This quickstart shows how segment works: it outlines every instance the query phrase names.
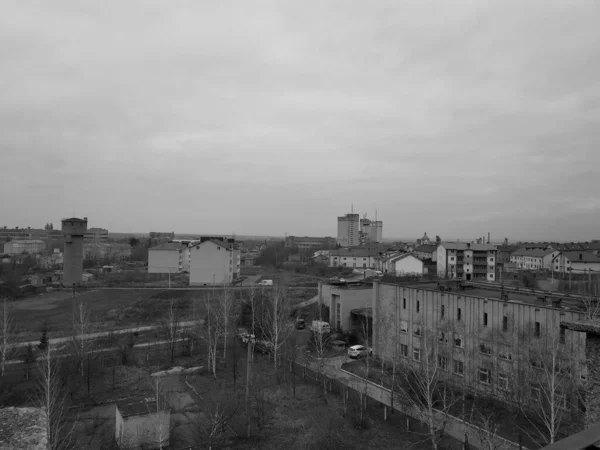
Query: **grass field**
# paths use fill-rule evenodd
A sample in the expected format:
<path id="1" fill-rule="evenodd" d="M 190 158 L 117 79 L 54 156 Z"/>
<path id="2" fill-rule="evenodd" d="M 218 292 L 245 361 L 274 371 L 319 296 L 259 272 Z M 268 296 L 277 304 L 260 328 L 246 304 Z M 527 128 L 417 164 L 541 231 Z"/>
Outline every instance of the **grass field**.
<path id="1" fill-rule="evenodd" d="M 77 297 L 83 299 L 90 308 L 94 331 L 105 331 L 156 324 L 167 307 L 171 298 L 177 298 L 182 309 L 183 320 L 190 320 L 192 299 L 196 300 L 197 312 L 201 314 L 204 296 L 210 295 L 210 291 L 188 290 L 169 291 L 134 289 L 98 289 L 76 294 Z M 10 306 L 15 325 L 19 333 L 19 341 L 38 340 L 45 321 L 51 338 L 67 336 L 71 331 L 73 304 L 73 297 L 70 292 L 60 291 L 35 296 L 11 302 Z"/>

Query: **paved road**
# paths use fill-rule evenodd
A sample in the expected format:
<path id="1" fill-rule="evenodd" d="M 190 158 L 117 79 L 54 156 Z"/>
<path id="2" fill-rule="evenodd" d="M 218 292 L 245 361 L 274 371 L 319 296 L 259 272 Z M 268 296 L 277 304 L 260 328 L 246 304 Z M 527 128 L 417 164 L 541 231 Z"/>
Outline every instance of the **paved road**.
<path id="1" fill-rule="evenodd" d="M 206 290 L 221 289 L 223 286 L 200 286 L 178 287 L 115 287 L 93 286 L 89 286 L 86 290 L 159 290 L 163 291 L 168 290 Z M 245 290 L 253 288 L 256 288 L 256 285 L 251 286 L 243 285 L 235 285 L 233 286 L 225 286 L 231 289 Z M 301 286 L 286 287 L 290 290 L 313 288 L 317 287 L 313 285 L 305 285 Z M 271 289 L 274 287 L 265 286 L 260 288 Z"/>

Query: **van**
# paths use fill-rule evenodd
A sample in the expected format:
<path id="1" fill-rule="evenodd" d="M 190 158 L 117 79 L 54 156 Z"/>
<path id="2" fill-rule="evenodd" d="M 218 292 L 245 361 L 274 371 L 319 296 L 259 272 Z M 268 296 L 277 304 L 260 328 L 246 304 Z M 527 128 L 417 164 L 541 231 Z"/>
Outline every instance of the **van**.
<path id="1" fill-rule="evenodd" d="M 273 280 L 263 280 L 259 282 L 258 285 L 263 286 L 273 286 Z"/>
<path id="2" fill-rule="evenodd" d="M 322 321 L 316 320 L 318 321 L 312 321 L 311 326 L 311 330 L 316 333 L 319 333 L 326 334 L 331 332 L 330 324 L 328 322 Z"/>

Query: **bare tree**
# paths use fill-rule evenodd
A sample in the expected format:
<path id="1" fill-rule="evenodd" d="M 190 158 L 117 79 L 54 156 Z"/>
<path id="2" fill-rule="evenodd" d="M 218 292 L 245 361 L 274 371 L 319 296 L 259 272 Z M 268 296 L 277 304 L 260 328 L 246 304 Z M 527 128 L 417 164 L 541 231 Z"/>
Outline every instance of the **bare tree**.
<path id="1" fill-rule="evenodd" d="M 227 431 L 232 431 L 231 422 L 238 411 L 238 398 L 224 392 L 223 388 L 217 388 L 203 396 L 199 396 L 206 416 L 196 423 L 196 428 L 200 438 L 204 441 L 208 448 L 212 446 L 221 446 L 225 444 Z"/>
<path id="2" fill-rule="evenodd" d="M 160 322 L 162 332 L 170 351 L 170 361 L 172 365 L 174 363 L 176 346 L 178 341 L 180 340 L 181 328 L 181 324 L 179 312 L 179 304 L 173 299 L 171 299 L 165 315 Z"/>
<path id="3" fill-rule="evenodd" d="M 0 312 L 0 376 L 4 376 L 6 362 L 15 354 L 16 349 L 14 345 L 15 336 L 15 327 L 8 306 L 7 298 L 2 298 L 2 306 Z"/>
<path id="4" fill-rule="evenodd" d="M 164 390 L 160 377 L 156 376 L 153 382 L 154 405 L 152 409 L 156 411 L 148 411 L 153 414 L 153 417 L 152 423 L 154 431 L 153 441 L 154 447 L 161 450 L 169 447 L 170 435 L 171 428 L 170 423 L 170 411 L 168 407 L 167 394 Z"/>
<path id="5" fill-rule="evenodd" d="M 592 320 L 596 318 L 600 315 L 600 279 L 596 278 L 596 283 L 592 283 L 591 272 L 587 287 L 581 283 L 577 283 L 579 299 L 578 306 L 577 304 L 578 309 L 582 311 L 587 319 Z"/>
<path id="6" fill-rule="evenodd" d="M 206 340 L 207 344 L 208 358 L 208 365 L 216 381 L 217 378 L 217 355 L 218 343 L 223 333 L 222 315 L 219 313 L 219 309 L 214 304 L 212 292 L 210 296 L 205 296 L 204 299 L 206 311 L 206 317 L 203 323 L 199 324 L 198 329 L 199 335 Z"/>
<path id="7" fill-rule="evenodd" d="M 72 322 L 73 330 L 72 341 L 73 349 L 77 359 L 79 372 L 82 378 L 85 374 L 84 365 L 89 349 L 89 337 L 87 336 L 91 331 L 92 326 L 91 323 L 90 311 L 86 303 L 80 298 L 74 299 L 73 307 Z"/>
<path id="8" fill-rule="evenodd" d="M 66 407 L 66 395 L 63 389 L 60 379 L 60 374 L 57 360 L 55 360 L 50 346 L 48 346 L 39 362 L 39 371 L 38 390 L 37 400 L 39 404 L 45 411 L 44 422 L 47 438 L 47 448 L 50 450 L 65 450 L 73 447 L 72 438 L 72 430 L 67 429 L 65 421 Z"/>
<path id="9" fill-rule="evenodd" d="M 521 410 L 528 421 L 527 426 L 521 428 L 523 432 L 536 441 L 546 444 L 554 443 L 561 428 L 570 418 L 571 405 L 569 399 L 569 394 L 572 390 L 575 383 L 572 373 L 571 356 L 564 353 L 560 328 L 556 327 L 549 327 L 543 334 L 536 324 L 536 328 L 530 327 L 531 331 L 525 332 L 525 337 L 530 343 L 528 355 L 529 361 L 523 361 L 526 366 L 529 362 L 529 369 L 527 374 L 529 393 L 523 397 L 524 401 L 520 403 Z"/>
<path id="10" fill-rule="evenodd" d="M 249 296 L 248 303 L 251 309 L 251 327 L 250 334 L 255 335 L 256 333 L 256 315 L 258 304 L 258 298 L 260 294 L 256 288 L 256 286 L 252 285 L 249 291 Z"/>
<path id="11" fill-rule="evenodd" d="M 426 425 L 426 434 L 422 440 L 428 442 L 434 450 L 439 449 L 439 443 L 444 435 L 451 409 L 457 400 L 457 398 L 449 387 L 448 366 L 448 357 L 443 346 L 437 346 L 438 338 L 432 331 L 422 330 L 418 334 L 420 338 L 413 349 L 412 359 L 406 364 L 398 383 L 397 390 L 402 400 L 410 405 L 419 419 Z"/>
<path id="12" fill-rule="evenodd" d="M 280 350 L 285 341 L 293 331 L 293 326 L 290 322 L 290 306 L 289 299 L 283 290 L 276 286 L 269 299 L 270 301 L 266 313 L 266 325 L 263 329 L 263 336 L 270 345 L 273 355 L 275 367 L 278 367 Z"/>
<path id="13" fill-rule="evenodd" d="M 227 345 L 228 339 L 231 333 L 231 329 L 237 318 L 238 308 L 238 304 L 232 291 L 225 286 L 220 293 L 216 307 L 220 314 L 223 331 L 223 357 L 226 361 Z"/>
<path id="14" fill-rule="evenodd" d="M 493 410 L 479 410 L 474 422 L 477 427 L 474 431 L 479 442 L 479 448 L 482 450 L 507 450 L 514 447 L 499 435 L 500 423 L 500 416 Z"/>

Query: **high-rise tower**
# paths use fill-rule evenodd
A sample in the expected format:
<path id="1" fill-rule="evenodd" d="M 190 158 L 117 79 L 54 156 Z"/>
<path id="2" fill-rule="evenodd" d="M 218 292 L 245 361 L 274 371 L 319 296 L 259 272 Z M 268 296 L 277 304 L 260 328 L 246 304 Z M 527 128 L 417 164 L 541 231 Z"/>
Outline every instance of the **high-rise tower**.
<path id="1" fill-rule="evenodd" d="M 82 282 L 83 268 L 83 242 L 87 229 L 87 216 L 82 219 L 76 218 L 62 219 L 62 231 L 64 238 L 63 271 L 63 286 L 69 287 L 74 284 L 78 285 Z"/>

